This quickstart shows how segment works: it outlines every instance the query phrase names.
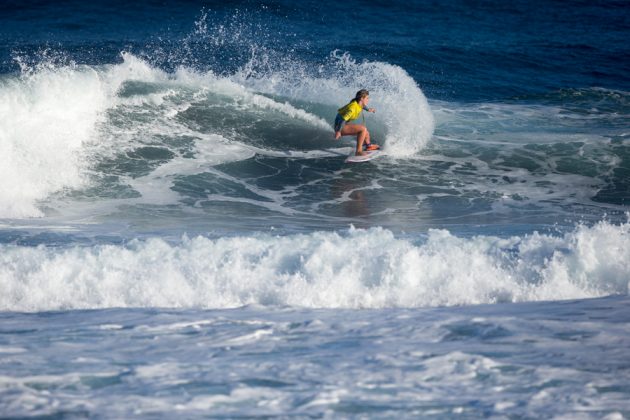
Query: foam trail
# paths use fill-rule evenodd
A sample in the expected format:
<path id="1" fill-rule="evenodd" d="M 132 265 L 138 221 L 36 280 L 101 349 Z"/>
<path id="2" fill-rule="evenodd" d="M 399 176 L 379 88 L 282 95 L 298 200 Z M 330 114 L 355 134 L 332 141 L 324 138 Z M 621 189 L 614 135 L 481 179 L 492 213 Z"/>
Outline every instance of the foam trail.
<path id="1" fill-rule="evenodd" d="M 175 176 L 191 175 L 208 171 L 211 166 L 230 161 L 242 160 L 252 157 L 255 153 L 242 146 L 230 143 L 224 138 L 218 135 L 205 135 L 203 141 L 197 141 L 194 148 L 195 158 L 176 158 L 167 163 L 163 164 L 146 176 L 128 180 L 127 183 L 143 196 L 140 201 L 155 204 L 170 204 L 178 201 L 180 196 L 171 189 Z"/>
<path id="2" fill-rule="evenodd" d="M 456 237 L 444 230 L 430 231 L 425 242 L 418 244 L 396 237 L 389 231 L 379 228 L 364 230 L 352 229 L 344 235 L 327 232 L 282 237 L 262 236 L 221 238 L 214 240 L 202 237 L 186 239 L 179 245 L 171 245 L 160 239 L 133 242 L 126 246 L 102 245 L 89 248 L 32 248 L 4 245 L 0 253 L 0 311 L 39 311 L 63 309 L 130 307 L 231 308 L 249 304 L 323 308 L 363 308 L 414 307 L 583 298 L 628 293 L 630 273 L 630 224 L 616 225 L 602 222 L 592 227 L 581 226 L 561 237 L 538 234 L 504 239 L 484 236 L 467 239 Z M 370 259 L 355 259 L 352 255 L 371 255 Z"/>

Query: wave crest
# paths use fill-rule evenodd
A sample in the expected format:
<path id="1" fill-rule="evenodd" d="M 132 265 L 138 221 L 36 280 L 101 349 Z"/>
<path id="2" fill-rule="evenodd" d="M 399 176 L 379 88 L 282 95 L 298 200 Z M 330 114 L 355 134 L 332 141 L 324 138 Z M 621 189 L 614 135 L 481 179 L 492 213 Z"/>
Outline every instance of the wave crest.
<path id="1" fill-rule="evenodd" d="M 421 244 L 395 237 L 389 230 L 378 228 L 367 230 L 351 229 L 343 234 L 326 232 L 278 237 L 264 235 L 213 239 L 198 237 L 174 246 L 160 239 L 133 242 L 126 246 L 104 245 L 87 248 L 75 247 L 67 249 L 3 246 L 0 255 L 0 281 L 3 293 L 0 299 L 0 310 L 19 311 L 123 307 L 231 308 L 251 304 L 322 308 L 364 308 L 415 307 L 584 298 L 628 293 L 630 273 L 630 224 L 617 225 L 601 222 L 592 227 L 580 226 L 563 236 L 536 234 L 505 239 L 488 236 L 459 238 L 444 230 L 432 230 Z"/>

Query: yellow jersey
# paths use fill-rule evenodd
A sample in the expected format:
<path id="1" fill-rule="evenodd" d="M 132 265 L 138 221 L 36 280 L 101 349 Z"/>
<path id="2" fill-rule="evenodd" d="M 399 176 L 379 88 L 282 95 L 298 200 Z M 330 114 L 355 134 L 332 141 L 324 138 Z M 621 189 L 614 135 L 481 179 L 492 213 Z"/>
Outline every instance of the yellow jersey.
<path id="1" fill-rule="evenodd" d="M 342 117 L 345 121 L 349 121 L 357 119 L 360 116 L 363 109 L 355 100 L 353 100 L 343 107 L 337 110 Z"/>

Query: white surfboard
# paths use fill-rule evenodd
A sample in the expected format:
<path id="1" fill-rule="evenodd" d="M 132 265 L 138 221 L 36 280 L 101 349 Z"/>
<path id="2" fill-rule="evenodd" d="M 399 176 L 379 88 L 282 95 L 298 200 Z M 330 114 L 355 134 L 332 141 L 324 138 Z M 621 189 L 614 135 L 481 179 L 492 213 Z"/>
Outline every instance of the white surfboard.
<path id="1" fill-rule="evenodd" d="M 371 160 L 378 156 L 380 154 L 380 150 L 365 151 L 364 154 L 359 156 L 355 155 L 355 151 L 353 150 L 350 155 L 346 158 L 345 162 L 350 163 L 355 163 L 366 162 Z"/>

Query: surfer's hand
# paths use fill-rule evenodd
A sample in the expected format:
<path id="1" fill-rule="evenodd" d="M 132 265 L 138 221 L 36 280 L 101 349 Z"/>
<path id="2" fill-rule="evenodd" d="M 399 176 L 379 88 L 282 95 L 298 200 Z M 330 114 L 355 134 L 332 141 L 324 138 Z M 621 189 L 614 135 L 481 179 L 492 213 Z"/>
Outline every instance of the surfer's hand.
<path id="1" fill-rule="evenodd" d="M 368 112 L 375 113 L 376 111 L 376 109 L 374 108 L 370 108 L 369 107 Z"/>

